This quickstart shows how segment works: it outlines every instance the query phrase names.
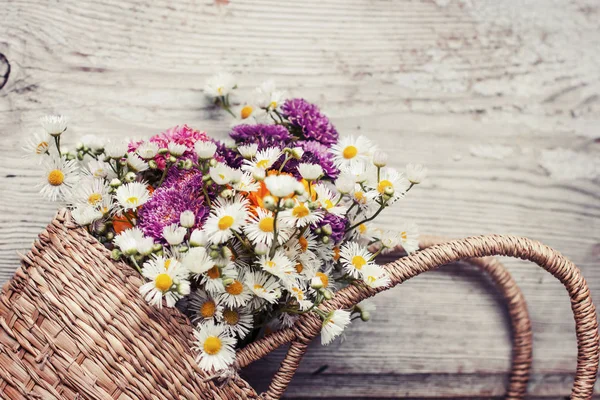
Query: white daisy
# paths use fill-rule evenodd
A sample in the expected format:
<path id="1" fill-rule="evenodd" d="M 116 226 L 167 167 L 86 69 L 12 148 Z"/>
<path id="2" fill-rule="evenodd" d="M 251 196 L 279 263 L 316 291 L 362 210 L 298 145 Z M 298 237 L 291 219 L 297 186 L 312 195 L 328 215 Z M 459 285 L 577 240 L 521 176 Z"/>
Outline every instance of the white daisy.
<path id="1" fill-rule="evenodd" d="M 373 255 L 363 246 L 362 246 L 356 242 L 347 242 L 340 248 L 340 260 L 342 263 L 345 272 L 354 278 L 359 278 L 362 269 L 367 265 L 373 263 L 371 259 Z"/>
<path id="2" fill-rule="evenodd" d="M 228 204 L 218 205 L 210 211 L 211 213 L 204 225 L 204 229 L 211 243 L 223 243 L 230 239 L 235 233 L 240 231 L 248 216 L 247 206 L 245 202 L 234 202 Z"/>
<path id="3" fill-rule="evenodd" d="M 58 136 L 62 134 L 67 128 L 67 121 L 66 117 L 59 115 L 46 115 L 40 119 L 40 124 L 49 135 L 54 136 Z"/>
<path id="4" fill-rule="evenodd" d="M 321 331 L 321 341 L 322 345 L 327 345 L 333 341 L 337 337 L 342 334 L 346 326 L 350 324 L 351 320 L 351 315 L 349 312 L 341 310 L 335 310 L 329 314 L 323 323 Z"/>
<path id="5" fill-rule="evenodd" d="M 245 276 L 245 282 L 250 291 L 256 296 L 270 303 L 275 303 L 279 299 L 281 287 L 275 277 L 261 272 L 248 272 Z"/>
<path id="6" fill-rule="evenodd" d="M 354 190 L 355 186 L 355 181 L 354 179 L 351 175 L 343 173 L 345 174 L 340 174 L 335 182 L 336 187 L 338 191 L 342 194 L 352 194 Z"/>
<path id="7" fill-rule="evenodd" d="M 300 228 L 317 223 L 324 217 L 323 211 L 319 209 L 312 209 L 305 203 L 295 200 L 295 205 L 291 208 L 280 212 L 283 221 L 292 226 Z"/>
<path id="8" fill-rule="evenodd" d="M 235 174 L 234 169 L 230 167 L 223 163 L 218 163 L 215 167 L 211 167 L 209 173 L 212 180 L 219 185 L 225 185 L 229 184 L 232 180 Z"/>
<path id="9" fill-rule="evenodd" d="M 92 176 L 84 176 L 79 181 L 72 191 L 70 198 L 71 204 L 86 204 L 90 206 L 99 207 L 105 198 L 110 196 L 108 192 L 109 189 L 104 179 L 99 179 Z"/>
<path id="10" fill-rule="evenodd" d="M 169 151 L 170 154 L 175 157 L 178 157 L 184 154 L 187 150 L 187 149 L 186 145 L 173 142 L 169 142 L 167 147 Z"/>
<path id="11" fill-rule="evenodd" d="M 291 284 L 288 290 L 289 294 L 295 299 L 298 304 L 299 308 L 304 311 L 307 310 L 313 306 L 313 304 L 308 298 L 308 294 L 304 288 L 297 284 Z"/>
<path id="12" fill-rule="evenodd" d="M 316 282 L 320 283 L 320 288 L 327 289 L 333 287 L 333 280 L 330 274 L 321 271 L 317 272 L 316 272 L 311 280 L 311 286 Z"/>
<path id="13" fill-rule="evenodd" d="M 144 239 L 144 234 L 138 227 L 134 227 L 123 231 L 119 234 L 114 237 L 113 241 L 114 245 L 120 249 L 122 253 L 128 256 L 135 255 L 137 251 L 139 245 Z"/>
<path id="14" fill-rule="evenodd" d="M 357 138 L 350 136 L 343 137 L 335 144 L 331 148 L 331 152 L 333 155 L 333 162 L 338 168 L 343 169 L 350 167 L 360 161 L 371 163 L 369 160 L 372 154 L 375 149 L 371 141 L 362 135 Z"/>
<path id="15" fill-rule="evenodd" d="M 342 196 L 335 194 L 323 183 L 319 183 L 313 187 L 313 188 L 317 195 L 317 200 L 321 205 L 328 213 L 343 217 L 347 214 L 348 207 L 340 204 Z"/>
<path id="16" fill-rule="evenodd" d="M 25 152 L 26 157 L 34 160 L 39 163 L 40 163 L 44 160 L 46 156 L 50 155 L 49 151 L 52 138 L 46 133 L 41 134 L 37 133 L 25 141 L 22 148 Z"/>
<path id="17" fill-rule="evenodd" d="M 192 322 L 197 323 L 208 321 L 220 320 L 222 318 L 223 308 L 213 296 L 202 290 L 198 289 L 191 294 L 189 299 L 188 308 L 192 313 Z"/>
<path id="18" fill-rule="evenodd" d="M 263 83 L 255 89 L 255 103 L 261 108 L 271 111 L 278 109 L 282 105 L 285 98 L 285 92 L 277 90 L 274 80 L 270 80 Z"/>
<path id="19" fill-rule="evenodd" d="M 360 240 L 361 240 L 361 244 L 365 244 L 370 242 L 374 239 L 375 235 L 381 236 L 380 234 L 378 235 L 379 231 L 375 229 L 371 223 L 367 222 L 363 222 L 357 226 L 353 232 L 353 236 Z M 360 221 L 351 221 L 350 224 L 351 226 Z"/>
<path id="20" fill-rule="evenodd" d="M 252 298 L 252 293 L 245 284 L 242 277 L 241 280 L 235 279 L 230 283 L 225 286 L 225 290 L 221 293 L 220 293 L 218 298 L 220 303 L 227 307 L 238 307 L 245 306 Z"/>
<path id="21" fill-rule="evenodd" d="M 152 159 L 158 154 L 159 148 L 158 144 L 148 141 L 146 141 L 141 144 L 137 148 L 136 152 L 142 159 L 146 160 L 150 160 Z"/>
<path id="22" fill-rule="evenodd" d="M 178 225 L 177 223 L 174 223 L 165 227 L 164 228 L 162 233 L 164 238 L 170 246 L 176 246 L 182 243 L 184 239 L 187 232 L 187 229 Z"/>
<path id="23" fill-rule="evenodd" d="M 197 141 L 194 145 L 194 149 L 199 159 L 207 160 L 213 157 L 217 149 L 217 145 L 211 141 Z"/>
<path id="24" fill-rule="evenodd" d="M 308 181 L 313 181 L 319 179 L 323 174 L 323 168 L 318 164 L 313 164 L 301 163 L 297 168 L 298 171 L 303 178 Z"/>
<path id="25" fill-rule="evenodd" d="M 414 223 L 410 222 L 401 227 L 400 232 L 400 238 L 402 246 L 407 253 L 412 253 L 419 250 L 419 235 L 418 226 Z"/>
<path id="26" fill-rule="evenodd" d="M 240 192 L 244 192 L 249 193 L 258 191 L 260 188 L 260 183 L 256 182 L 250 173 L 244 172 L 241 176 L 238 182 L 237 182 L 232 185 L 233 189 Z"/>
<path id="27" fill-rule="evenodd" d="M 104 214 L 96 208 L 87 204 L 80 204 L 70 212 L 73 218 L 77 224 L 84 226 L 88 225 L 102 218 Z"/>
<path id="28" fill-rule="evenodd" d="M 190 290 L 189 282 L 185 279 L 187 272 L 182 266 L 180 262 L 173 258 L 166 258 L 159 256 L 145 262 L 142 269 L 142 275 L 150 281 L 140 287 L 140 292 L 147 302 L 160 308 L 162 307 L 162 299 L 165 298 L 167 307 L 173 307 L 178 300 L 182 297 L 189 294 Z"/>
<path id="29" fill-rule="evenodd" d="M 378 229 L 374 232 L 374 236 L 380 241 L 381 245 L 384 249 L 383 252 L 387 253 L 393 251 L 401 242 L 400 234 L 394 231 Z"/>
<path id="30" fill-rule="evenodd" d="M 283 152 L 278 148 L 274 147 L 270 147 L 261 150 L 257 152 L 255 156 L 250 160 L 244 160 L 242 167 L 243 170 L 252 173 L 256 169 L 260 170 L 265 171 L 272 167 L 275 162 L 279 159 Z"/>
<path id="31" fill-rule="evenodd" d="M 244 307 L 240 308 L 225 308 L 222 314 L 222 322 L 226 329 L 231 335 L 239 337 L 240 339 L 244 339 L 253 327 L 254 323 L 251 311 Z"/>
<path id="32" fill-rule="evenodd" d="M 148 201 L 150 197 L 149 191 L 144 183 L 136 182 L 130 182 L 132 183 L 127 183 L 118 187 L 116 191 L 116 198 L 123 210 L 134 210 Z"/>
<path id="33" fill-rule="evenodd" d="M 105 144 L 105 140 L 101 137 L 97 135 L 89 134 L 82 136 L 80 140 L 85 147 L 94 151 L 100 151 L 104 148 Z"/>
<path id="34" fill-rule="evenodd" d="M 366 285 L 372 288 L 376 288 L 388 286 L 390 283 L 390 279 L 387 273 L 384 269 L 379 266 L 375 264 L 367 264 L 360 270 L 362 279 Z"/>
<path id="35" fill-rule="evenodd" d="M 258 144 L 255 143 L 251 144 L 238 146 L 237 151 L 246 159 L 251 159 L 256 156 L 258 148 Z"/>
<path id="36" fill-rule="evenodd" d="M 348 166 L 344 167 L 342 172 L 343 176 L 348 177 L 354 179 L 354 182 L 359 184 L 366 182 L 368 178 L 372 176 L 376 176 L 377 170 L 373 165 L 363 160 L 357 160 Z"/>
<path id="37" fill-rule="evenodd" d="M 420 184 L 426 177 L 428 172 L 427 168 L 420 164 L 408 164 L 406 167 L 406 173 L 408 181 L 412 184 Z"/>
<path id="38" fill-rule="evenodd" d="M 236 85 L 235 78 L 231 73 L 225 72 L 220 72 L 208 78 L 205 83 L 204 90 L 207 96 L 212 97 L 223 97 L 229 95 L 234 89 Z"/>
<path id="39" fill-rule="evenodd" d="M 234 363 L 236 355 L 235 351 L 235 347 L 237 340 L 230 335 L 223 325 L 217 325 L 210 321 L 199 325 L 194 331 L 195 344 L 193 349 L 198 352 L 196 359 L 197 364 L 206 372 L 212 373 L 226 369 Z"/>
<path id="40" fill-rule="evenodd" d="M 93 159 L 88 162 L 88 168 L 83 170 L 84 174 L 92 176 L 96 178 L 104 178 L 110 181 L 112 179 L 116 177 L 116 173 L 113 170 L 109 164 L 103 161 Z"/>
<path id="41" fill-rule="evenodd" d="M 226 277 L 235 279 L 238 275 L 238 272 L 233 263 L 229 263 L 223 267 L 220 267 L 216 265 L 211 268 L 203 274 L 200 283 L 209 293 L 216 294 L 224 292 L 225 288 L 223 282 L 223 278 Z"/>
<path id="42" fill-rule="evenodd" d="M 281 175 L 270 175 L 264 179 L 265 184 L 271 195 L 282 198 L 282 197 L 286 197 L 294 193 L 299 187 L 300 183 L 295 177 L 288 175 L 283 174 Z"/>
<path id="43" fill-rule="evenodd" d="M 127 165 L 130 171 L 135 172 L 141 172 L 145 171 L 149 169 L 149 165 L 141 158 L 137 155 L 133 153 L 128 153 L 127 161 Z"/>
<path id="44" fill-rule="evenodd" d="M 78 167 L 75 160 L 66 160 L 62 158 L 52 157 L 44 163 L 44 173 L 43 182 L 39 185 L 41 186 L 40 193 L 46 198 L 52 201 L 63 200 L 69 197 L 74 186 L 79 179 L 77 172 Z"/>
<path id="45" fill-rule="evenodd" d="M 247 223 L 243 228 L 247 238 L 251 240 L 254 244 L 263 243 L 270 247 L 274 239 L 275 219 L 273 213 L 262 208 L 256 208 L 256 214 L 251 215 Z M 291 234 L 289 227 L 284 221 L 279 218 L 277 222 L 278 243 L 281 244 L 287 241 Z"/>
<path id="46" fill-rule="evenodd" d="M 291 261 L 279 248 L 275 253 L 273 257 L 269 257 L 268 255 L 264 255 L 260 257 L 258 262 L 262 270 L 277 277 L 285 279 L 288 275 L 293 274 L 297 271 L 296 270 Z"/>
<path id="47" fill-rule="evenodd" d="M 387 164 L 388 159 L 388 155 L 386 152 L 380 151 L 376 151 L 373 153 L 373 157 L 372 161 L 375 166 L 380 168 L 386 166 Z"/>
<path id="48" fill-rule="evenodd" d="M 390 197 L 387 204 L 391 204 L 403 197 L 410 184 L 403 174 L 392 168 L 381 168 L 379 176 L 379 180 L 377 180 L 377 175 L 373 174 L 367 182 L 367 186 L 376 190 L 379 195 L 382 196 L 388 195 Z M 391 192 L 389 192 L 389 188 L 391 188 Z"/>
<path id="49" fill-rule="evenodd" d="M 107 142 L 105 146 L 104 151 L 105 155 L 111 158 L 116 159 L 120 159 L 124 157 L 128 150 L 128 143 L 123 140 L 113 140 Z"/>
<path id="50" fill-rule="evenodd" d="M 198 229 L 194 229 L 191 234 L 190 237 L 189 241 L 191 246 L 200 247 L 204 247 L 208 245 L 208 238 L 206 234 L 203 230 Z"/>
<path id="51" fill-rule="evenodd" d="M 215 266 L 215 262 L 209 255 L 208 251 L 203 247 L 193 247 L 186 253 L 182 261 L 183 265 L 193 274 L 197 277 L 201 274 L 206 272 Z"/>

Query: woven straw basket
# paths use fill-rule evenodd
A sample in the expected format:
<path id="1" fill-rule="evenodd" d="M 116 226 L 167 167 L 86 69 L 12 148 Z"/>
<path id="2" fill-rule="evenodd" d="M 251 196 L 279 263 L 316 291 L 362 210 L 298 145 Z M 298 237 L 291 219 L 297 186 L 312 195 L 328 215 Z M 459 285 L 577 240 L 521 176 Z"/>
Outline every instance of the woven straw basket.
<path id="1" fill-rule="evenodd" d="M 0 391 L 4 399 L 279 399 L 291 380 L 310 341 L 319 334 L 321 323 L 318 317 L 305 314 L 294 327 L 276 332 L 238 351 L 236 367 L 243 368 L 284 344 L 291 343 L 287 354 L 266 393 L 259 395 L 237 374 L 224 381 L 209 378 L 196 364 L 191 346 L 192 328 L 185 316 L 175 309 L 157 309 L 146 304 L 137 292 L 141 281 L 139 274 L 126 265 L 112 261 L 109 252 L 83 229 L 77 227 L 67 212 L 61 211 L 38 239 L 11 281 L 4 286 L 0 303 Z M 517 257 L 533 261 L 558 278 L 565 286 L 570 296 L 575 319 L 578 347 L 577 369 L 572 394 L 573 399 L 591 399 L 599 361 L 599 340 L 596 313 L 586 282 L 573 264 L 554 250 L 529 239 L 505 236 L 483 236 L 443 243 L 434 238 L 425 238 L 420 246 L 425 250 L 386 265 L 394 286 L 422 273 L 445 264 L 465 259 L 487 272 L 508 304 L 514 341 L 512 369 L 506 398 L 516 399 L 524 397 L 531 363 L 531 330 L 526 307 L 521 293 L 502 265 L 487 256 L 500 255 Z M 379 291 L 360 286 L 351 286 L 338 292 L 334 298 L 320 306 L 324 310 L 347 308 Z"/>

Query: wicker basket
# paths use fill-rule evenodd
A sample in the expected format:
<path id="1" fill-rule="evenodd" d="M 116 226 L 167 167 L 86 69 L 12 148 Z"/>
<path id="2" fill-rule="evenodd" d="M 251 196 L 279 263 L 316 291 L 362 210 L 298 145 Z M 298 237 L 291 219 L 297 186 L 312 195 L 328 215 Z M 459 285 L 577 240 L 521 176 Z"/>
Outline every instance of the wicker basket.
<path id="1" fill-rule="evenodd" d="M 306 314 L 294 327 L 280 331 L 251 344 L 238 352 L 237 367 L 243 367 L 264 356 L 282 344 L 291 342 L 288 353 L 267 392 L 259 395 L 243 380 L 236 375 L 224 382 L 208 379 L 196 364 L 190 346 L 192 328 L 186 318 L 175 309 L 157 309 L 146 304 L 136 291 L 142 281 L 138 274 L 125 264 L 112 262 L 109 252 L 83 229 L 77 227 L 63 210 L 39 237 L 10 282 L 5 285 L 0 303 L 0 390 L 7 399 L 146 399 L 252 399 L 256 398 L 277 399 L 283 394 L 311 340 L 320 332 L 320 319 Z M 434 246 L 386 266 L 395 285 L 428 270 L 457 260 L 496 255 L 506 255 L 528 259 L 537 263 L 561 280 L 569 292 L 575 317 L 579 352 L 572 398 L 590 398 L 598 369 L 598 330 L 595 310 L 586 283 L 575 266 L 555 251 L 536 242 L 516 237 L 491 236 L 465 239 Z M 471 260 L 490 275 L 507 301 L 514 337 L 513 367 L 507 394 L 507 398 L 522 398 L 525 392 L 531 361 L 531 328 L 522 295 L 506 271 L 493 258 Z M 322 309 L 346 308 L 378 292 L 370 288 L 353 286 L 338 292 L 334 299 L 321 305 Z M 428 238 L 421 247 L 428 247 L 436 241 Z"/>

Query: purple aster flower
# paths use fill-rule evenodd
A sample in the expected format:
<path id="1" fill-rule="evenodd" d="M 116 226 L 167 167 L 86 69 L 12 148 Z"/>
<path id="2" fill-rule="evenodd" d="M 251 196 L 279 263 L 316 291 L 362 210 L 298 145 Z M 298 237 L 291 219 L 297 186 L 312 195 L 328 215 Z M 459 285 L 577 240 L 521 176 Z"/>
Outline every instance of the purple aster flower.
<path id="1" fill-rule="evenodd" d="M 174 223 L 179 223 L 180 215 L 183 211 L 189 210 L 195 213 L 196 219 L 195 227 L 200 227 L 210 210 L 204 203 L 204 199 L 202 189 L 202 174 L 196 170 L 182 170 L 172 167 L 163 185 L 154 191 L 151 198 L 147 203 L 143 205 L 139 211 L 139 226 L 145 235 L 149 236 L 162 243 L 165 243 L 162 232 L 165 227 Z"/>
<path id="2" fill-rule="evenodd" d="M 333 161 L 333 156 L 326 146 L 316 141 L 303 141 L 297 143 L 304 149 L 304 154 L 301 160 L 302 163 L 306 163 L 319 164 L 322 168 L 327 178 L 334 179 L 339 175 L 339 171 L 336 167 Z"/>
<path id="3" fill-rule="evenodd" d="M 314 230 L 315 229 L 322 227 L 328 224 L 331 226 L 332 232 L 330 237 L 336 244 L 341 242 L 344 236 L 347 223 L 347 218 L 328 213 L 322 220 L 313 226 Z"/>
<path id="4" fill-rule="evenodd" d="M 241 124 L 234 127 L 230 133 L 230 136 L 239 144 L 248 144 L 255 143 L 259 145 L 259 150 L 268 147 L 284 147 L 291 141 L 292 137 L 288 130 L 281 125 L 258 124 L 254 125 Z"/>
<path id="5" fill-rule="evenodd" d="M 295 99 L 286 100 L 281 108 L 284 115 L 290 123 L 293 130 L 291 131 L 297 130 L 301 139 L 317 141 L 329 147 L 333 144 L 337 143 L 338 137 L 338 132 L 328 118 L 322 114 L 317 106 L 308 102 L 303 99 L 299 98 Z"/>
<path id="6" fill-rule="evenodd" d="M 233 168 L 241 168 L 244 158 L 237 152 L 229 148 L 223 143 L 216 141 L 215 142 L 217 145 L 217 149 L 215 157 L 216 161 L 223 162 Z"/>

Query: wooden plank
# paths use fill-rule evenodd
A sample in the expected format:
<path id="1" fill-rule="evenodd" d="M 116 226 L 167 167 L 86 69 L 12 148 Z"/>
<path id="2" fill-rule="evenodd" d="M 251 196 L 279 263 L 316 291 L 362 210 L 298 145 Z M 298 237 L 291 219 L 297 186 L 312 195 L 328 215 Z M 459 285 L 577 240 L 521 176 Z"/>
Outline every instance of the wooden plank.
<path id="1" fill-rule="evenodd" d="M 91 132 L 111 137 L 146 136 L 183 122 L 225 138 L 231 121 L 209 105 L 201 91 L 205 78 L 222 65 L 240 75 L 240 97 L 250 96 L 258 80 L 273 78 L 292 95 L 318 102 L 343 134 L 367 134 L 393 155 L 391 165 L 401 169 L 406 162 L 422 162 L 430 168 L 430 178 L 398 207 L 387 211 L 381 223 L 390 228 L 407 218 L 418 222 L 423 232 L 458 237 L 492 232 L 530 236 L 557 248 L 581 267 L 596 298 L 600 292 L 600 180 L 575 178 L 587 169 L 585 159 L 598 159 L 600 108 L 599 8 L 593 1 L 583 0 L 473 1 L 387 1 L 347 0 L 284 2 L 274 0 L 179 2 L 137 0 L 96 2 L 88 0 L 59 2 L 18 0 L 3 4 L 4 21 L 0 25 L 0 51 L 11 66 L 10 77 L 0 92 L 0 130 L 5 151 L 0 161 L 0 281 L 7 281 L 19 263 L 15 251 L 24 251 L 52 216 L 56 206 L 38 199 L 36 168 L 22 159 L 18 151 L 23 137 L 35 130 L 38 116 L 55 111 L 72 117 L 66 141 L 74 144 L 76 137 Z M 293 397 L 481 397 L 501 395 L 511 346 L 503 310 L 488 283 L 472 270 L 455 266 L 419 277 L 375 299 L 379 309 L 371 323 L 354 323 L 344 343 L 324 348 L 312 346 L 289 393 Z M 525 263 L 507 259 L 507 264 L 529 300 L 535 339 L 534 382 L 529 390 L 536 396 L 566 396 L 576 361 L 574 326 L 566 293 L 548 274 Z M 540 159 L 552 149 L 576 151 L 574 162 L 564 164 L 575 179 L 557 180 L 540 167 Z M 270 361 L 254 369 L 253 381 L 263 386 L 278 362 Z M 488 146 L 492 156 L 504 151 L 508 154 L 497 159 L 472 155 L 474 145 Z M 310 374 L 326 363 L 329 369 L 316 378 Z"/>

